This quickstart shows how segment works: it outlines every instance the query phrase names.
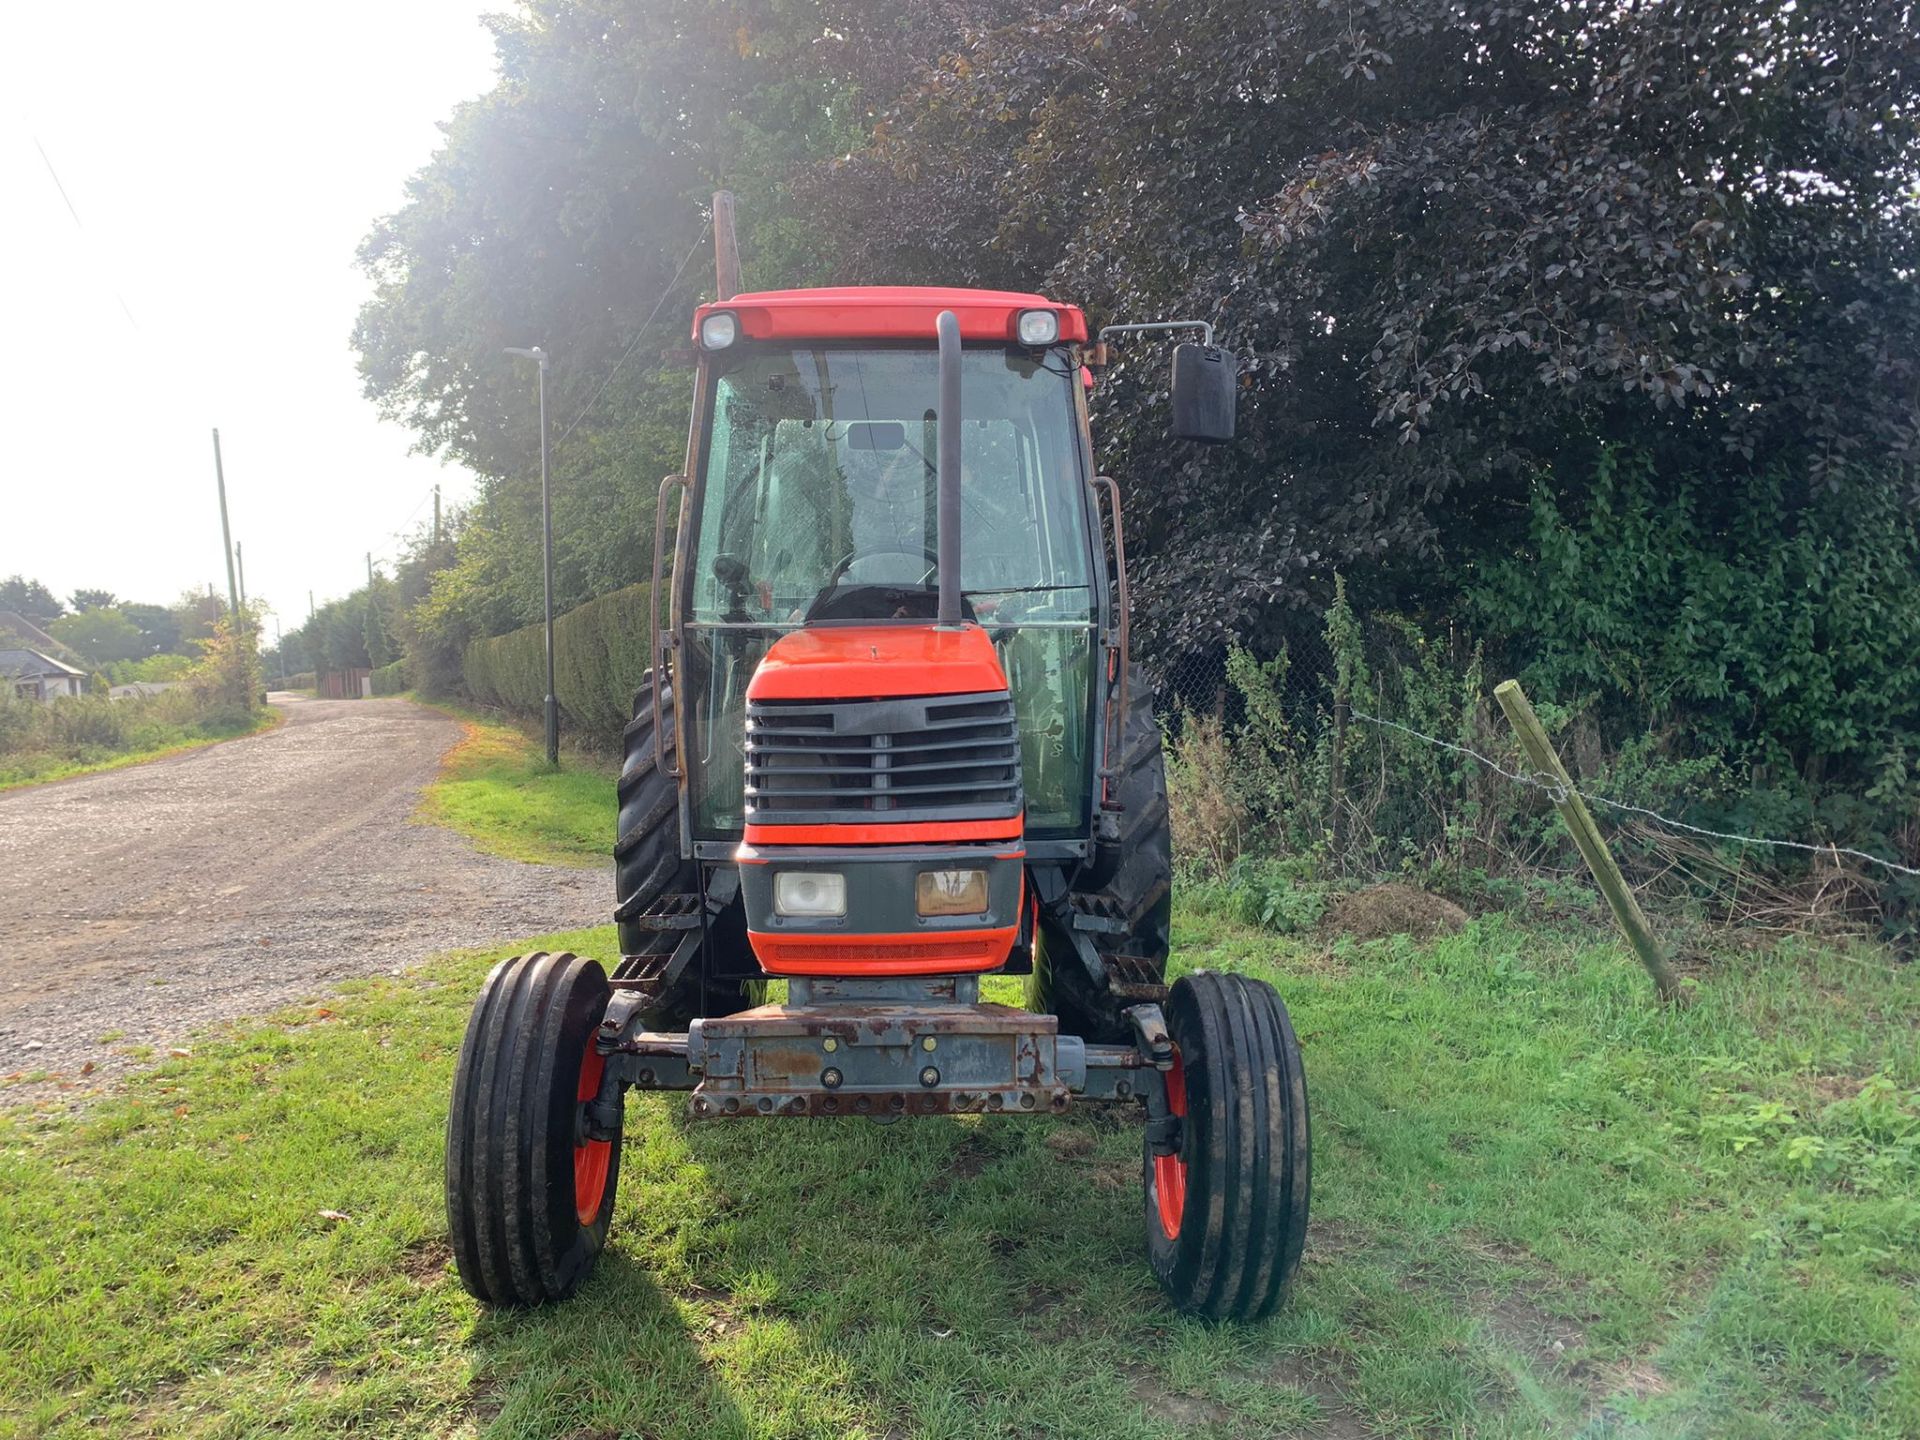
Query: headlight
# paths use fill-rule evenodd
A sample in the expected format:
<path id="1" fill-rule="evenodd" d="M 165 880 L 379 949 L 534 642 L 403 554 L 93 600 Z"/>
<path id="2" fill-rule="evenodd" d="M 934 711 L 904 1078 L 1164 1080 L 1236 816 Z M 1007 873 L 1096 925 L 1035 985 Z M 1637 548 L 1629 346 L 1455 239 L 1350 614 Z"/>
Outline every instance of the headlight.
<path id="1" fill-rule="evenodd" d="M 1052 310 L 1027 310 L 1019 313 L 1016 324 L 1017 337 L 1020 343 L 1031 346 L 1051 345 L 1059 339 L 1060 326 L 1058 313 Z"/>
<path id="2" fill-rule="evenodd" d="M 719 350 L 731 346 L 738 337 L 738 317 L 732 312 L 721 311 L 708 314 L 702 319 L 700 327 L 700 343 L 706 350 Z"/>
<path id="3" fill-rule="evenodd" d="M 793 916 L 843 916 L 846 912 L 846 883 L 844 875 L 835 872 L 799 871 L 783 871 L 776 874 L 774 888 L 774 907 L 777 914 Z"/>
<path id="4" fill-rule="evenodd" d="M 979 914 L 987 910 L 989 902 L 987 873 L 982 870 L 937 870 L 920 872 L 916 882 L 916 910 L 920 916 L 965 915 Z"/>

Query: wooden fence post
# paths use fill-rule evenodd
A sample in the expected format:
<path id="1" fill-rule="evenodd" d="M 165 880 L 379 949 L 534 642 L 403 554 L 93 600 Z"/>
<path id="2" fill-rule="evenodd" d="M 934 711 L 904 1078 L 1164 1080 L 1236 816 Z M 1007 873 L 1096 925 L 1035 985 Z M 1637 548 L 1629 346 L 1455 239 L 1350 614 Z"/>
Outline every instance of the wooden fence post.
<path id="1" fill-rule="evenodd" d="M 1652 978 L 1662 1000 L 1675 1003 L 1682 998 L 1682 990 L 1635 897 L 1606 846 L 1595 823 L 1517 681 L 1507 680 L 1496 686 L 1494 694 L 1513 727 L 1533 770 L 1557 784 L 1555 802 L 1559 813 L 1605 897 L 1620 928 Z"/>

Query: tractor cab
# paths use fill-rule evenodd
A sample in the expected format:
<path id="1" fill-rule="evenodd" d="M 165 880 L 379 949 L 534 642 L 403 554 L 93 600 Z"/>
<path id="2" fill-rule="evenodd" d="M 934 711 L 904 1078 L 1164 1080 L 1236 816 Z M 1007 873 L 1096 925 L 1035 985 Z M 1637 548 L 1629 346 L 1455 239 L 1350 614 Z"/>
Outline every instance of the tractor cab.
<path id="1" fill-rule="evenodd" d="M 1304 1080 L 1286 1012 L 1269 986 L 1238 976 L 1167 977 L 1172 864 L 1165 776 L 1150 687 L 1129 657 L 1125 547 L 1117 487 L 1094 473 L 1085 395 L 1102 352 L 1079 309 L 1032 294 L 916 287 L 730 294 L 722 258 L 720 299 L 692 317 L 699 364 L 685 471 L 661 483 L 656 523 L 650 665 L 625 731 L 615 861 L 621 958 L 611 972 L 573 955 L 518 956 L 488 978 L 463 1047 L 449 1126 L 448 1205 L 461 1277 L 482 1300 L 530 1304 L 570 1294 L 606 1242 L 627 1090 L 688 1090 L 694 1118 L 1056 1113 L 1094 1100 L 1144 1105 L 1147 1249 L 1155 1271 L 1183 1309 L 1251 1318 L 1275 1306 L 1301 1253 L 1308 1181 Z M 1168 322 L 1108 329 L 1202 330 L 1202 344 L 1177 347 L 1171 391 L 1175 438 L 1230 438 L 1234 368 L 1205 325 Z M 983 998 L 988 974 L 1025 976 L 1023 1006 Z"/>
<path id="2" fill-rule="evenodd" d="M 743 295 L 698 311 L 693 329 L 703 355 L 690 490 L 675 593 L 689 838 L 739 863 L 750 945 L 767 974 L 841 963 L 864 973 L 999 969 L 1021 937 L 1028 840 L 1058 859 L 1083 858 L 1092 839 L 1102 657 L 1118 666 L 1118 629 L 1095 509 L 1080 349 L 1088 334 L 1081 312 L 1034 296 L 993 292 L 864 290 Z M 942 534 L 942 441 L 958 458 L 946 480 L 958 534 Z M 943 358 L 937 329 L 944 314 L 958 338 Z M 958 389 L 960 414 L 943 414 L 942 383 Z M 858 959 L 838 941 L 863 936 Z"/>

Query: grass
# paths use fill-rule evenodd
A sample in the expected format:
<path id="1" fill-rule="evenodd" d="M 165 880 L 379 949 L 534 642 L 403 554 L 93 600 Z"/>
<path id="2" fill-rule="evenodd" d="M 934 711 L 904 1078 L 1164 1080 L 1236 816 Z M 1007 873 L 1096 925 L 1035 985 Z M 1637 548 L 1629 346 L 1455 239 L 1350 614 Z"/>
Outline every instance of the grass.
<path id="1" fill-rule="evenodd" d="M 99 746 L 85 746 L 72 753 L 38 751 L 0 755 L 0 792 L 146 763 L 270 729 L 281 722 L 281 712 L 268 707 L 255 712 L 249 725 L 202 723 L 183 726 L 144 725 L 139 728 L 139 737 L 131 749 L 110 751 Z"/>
<path id="2" fill-rule="evenodd" d="M 529 1314 L 483 1313 L 449 1273 L 440 1198 L 444 1105 L 467 1007 L 492 955 L 461 954 L 208 1041 L 78 1114 L 53 1106 L 0 1114 L 0 1435 L 695 1437 L 1439 1435 L 1910 1436 L 1920 1432 L 1920 1032 L 1911 974 L 1877 957 L 1791 944 L 1720 952 L 1684 1012 L 1659 1010 L 1626 952 L 1583 931 L 1523 928 L 1496 915 L 1447 940 L 1320 947 L 1186 912 L 1176 919 L 1176 966 L 1244 970 L 1279 983 L 1302 1035 L 1315 1111 L 1315 1215 L 1301 1280 L 1283 1313 L 1261 1326 L 1203 1326 L 1168 1312 L 1142 1262 L 1137 1120 L 1093 1110 L 1057 1121 L 975 1117 L 898 1123 L 757 1121 L 689 1126 L 667 1096 L 631 1104 L 613 1246 L 573 1303 Z M 608 930 L 544 941 L 607 955 Z"/>
<path id="3" fill-rule="evenodd" d="M 428 702 L 462 722 L 466 735 L 446 756 L 439 777 L 424 790 L 418 818 L 465 834 L 486 853 L 526 862 L 582 866 L 607 864 L 613 841 L 616 815 L 614 763 L 586 753 L 562 749 L 559 767 L 548 766 L 540 740 L 500 718 L 435 702 Z"/>

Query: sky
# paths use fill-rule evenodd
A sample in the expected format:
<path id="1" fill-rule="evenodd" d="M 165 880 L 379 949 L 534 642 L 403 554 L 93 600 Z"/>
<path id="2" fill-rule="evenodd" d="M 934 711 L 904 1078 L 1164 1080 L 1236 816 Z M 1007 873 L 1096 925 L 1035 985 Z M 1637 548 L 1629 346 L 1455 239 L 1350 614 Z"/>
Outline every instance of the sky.
<path id="1" fill-rule="evenodd" d="M 472 493 L 466 472 L 411 451 L 412 436 L 362 397 L 349 334 L 370 285 L 354 264 L 357 246 L 377 218 L 400 208 L 406 181 L 440 145 L 439 123 L 494 82 L 493 46 L 478 17 L 505 8 L 499 0 L 338 0 L 317 6 L 205 0 L 179 5 L 107 0 L 97 4 L 23 6 L 10 15 L 0 105 L 0 260 L 7 338 L 0 346 L 0 400 L 7 438 L 0 464 L 0 578 L 20 571 L 65 597 L 77 587 L 108 589 L 123 599 L 168 604 L 186 589 L 226 588 L 210 431 L 219 428 L 234 539 L 242 546 L 247 590 L 287 624 L 365 582 L 367 552 L 394 554 L 396 533 L 429 518 L 434 484 L 449 506 Z"/>

